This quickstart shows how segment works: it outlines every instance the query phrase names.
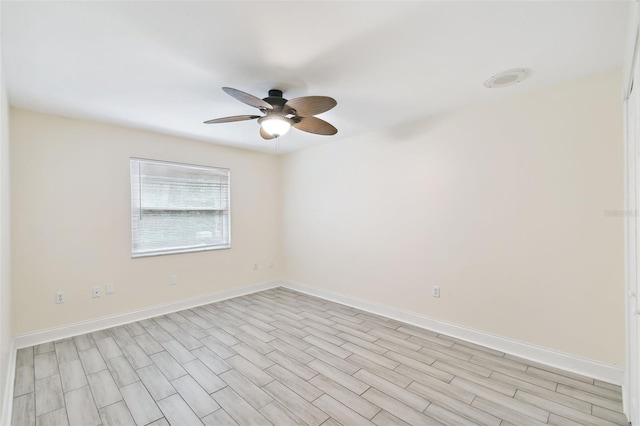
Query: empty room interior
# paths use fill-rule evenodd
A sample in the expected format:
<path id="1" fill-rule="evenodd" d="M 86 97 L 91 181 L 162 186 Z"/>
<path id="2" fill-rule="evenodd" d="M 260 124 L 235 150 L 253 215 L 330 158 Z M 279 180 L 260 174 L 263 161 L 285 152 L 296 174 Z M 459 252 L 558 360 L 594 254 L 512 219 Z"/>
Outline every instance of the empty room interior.
<path id="1" fill-rule="evenodd" d="M 0 2 L 0 425 L 174 425 L 334 425 L 640 426 L 640 305 L 638 301 L 637 201 L 640 178 L 635 171 L 640 133 L 640 72 L 637 0 L 610 1 L 200 1 Z"/>

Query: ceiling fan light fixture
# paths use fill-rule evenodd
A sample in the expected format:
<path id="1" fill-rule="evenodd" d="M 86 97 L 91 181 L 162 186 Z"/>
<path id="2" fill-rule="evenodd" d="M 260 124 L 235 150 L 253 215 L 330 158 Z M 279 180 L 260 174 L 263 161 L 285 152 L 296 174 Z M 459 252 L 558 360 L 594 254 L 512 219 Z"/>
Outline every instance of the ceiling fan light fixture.
<path id="1" fill-rule="evenodd" d="M 273 136 L 276 137 L 282 136 L 288 132 L 292 124 L 291 120 L 286 117 L 279 117 L 267 116 L 260 119 L 259 123 L 264 131 Z"/>

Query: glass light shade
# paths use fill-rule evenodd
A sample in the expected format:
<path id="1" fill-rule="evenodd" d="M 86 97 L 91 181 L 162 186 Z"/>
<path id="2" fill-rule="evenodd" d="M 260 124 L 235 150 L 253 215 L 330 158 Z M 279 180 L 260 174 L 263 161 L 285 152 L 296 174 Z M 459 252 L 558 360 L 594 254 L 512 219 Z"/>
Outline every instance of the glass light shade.
<path id="1" fill-rule="evenodd" d="M 260 123 L 263 130 L 273 136 L 278 137 L 283 135 L 287 133 L 291 126 L 291 123 L 285 118 L 272 117 L 267 117 L 260 122 Z"/>

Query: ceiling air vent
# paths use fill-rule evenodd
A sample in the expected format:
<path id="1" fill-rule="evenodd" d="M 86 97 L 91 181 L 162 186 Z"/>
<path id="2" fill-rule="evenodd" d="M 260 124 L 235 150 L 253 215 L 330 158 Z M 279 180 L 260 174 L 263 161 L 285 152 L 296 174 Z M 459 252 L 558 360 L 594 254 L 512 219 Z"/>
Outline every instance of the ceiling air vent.
<path id="1" fill-rule="evenodd" d="M 531 74 L 531 70 L 523 68 L 518 68 L 505 71 L 499 73 L 494 75 L 484 82 L 484 86 L 488 88 L 499 88 L 511 86 L 515 85 L 519 83 L 525 79 Z"/>

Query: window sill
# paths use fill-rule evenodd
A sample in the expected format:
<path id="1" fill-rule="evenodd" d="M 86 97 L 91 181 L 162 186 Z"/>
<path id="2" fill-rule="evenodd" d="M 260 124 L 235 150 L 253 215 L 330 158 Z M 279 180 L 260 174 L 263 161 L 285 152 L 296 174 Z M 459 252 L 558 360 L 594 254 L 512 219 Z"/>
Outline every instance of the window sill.
<path id="1" fill-rule="evenodd" d="M 158 256 L 177 254 L 197 252 L 206 251 L 221 250 L 230 249 L 232 244 L 226 244 L 224 245 L 199 246 L 171 249 L 167 249 L 150 251 L 138 253 L 132 253 L 131 256 L 132 259 L 145 257 Z"/>

